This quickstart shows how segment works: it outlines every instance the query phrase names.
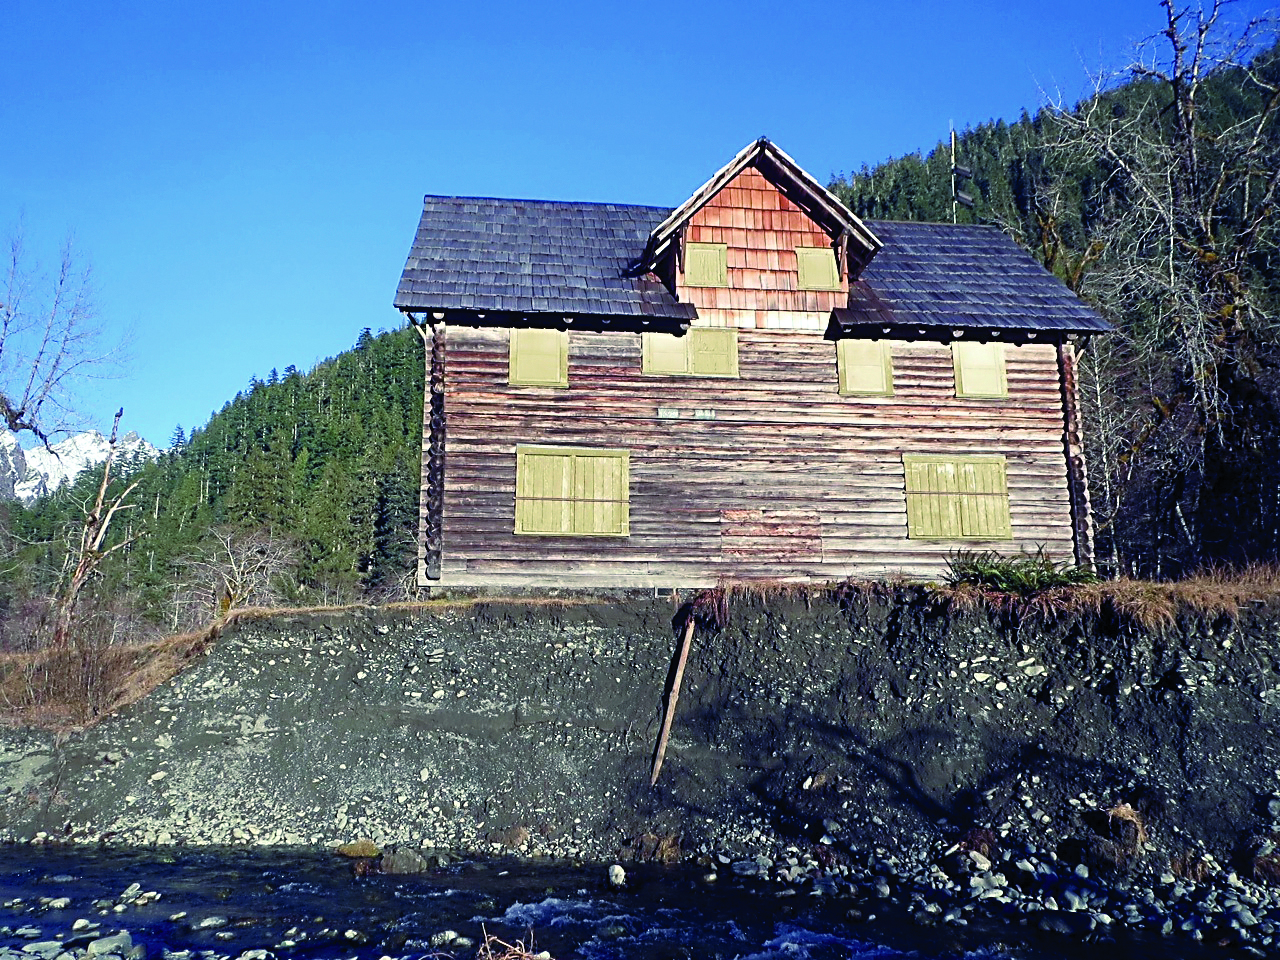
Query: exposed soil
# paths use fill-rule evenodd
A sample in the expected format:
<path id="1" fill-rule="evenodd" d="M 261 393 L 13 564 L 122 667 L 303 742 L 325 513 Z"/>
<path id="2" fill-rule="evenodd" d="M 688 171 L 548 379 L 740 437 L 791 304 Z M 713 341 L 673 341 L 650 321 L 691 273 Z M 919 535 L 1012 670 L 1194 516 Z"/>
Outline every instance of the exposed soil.
<path id="1" fill-rule="evenodd" d="M 651 790 L 648 774 L 681 613 L 674 598 L 632 598 L 618 602 L 483 603 L 431 612 L 366 610 L 243 621 L 229 626 L 207 657 L 117 716 L 83 733 L 0 732 L 0 839 L 172 844 L 220 843 L 330 845 L 366 836 L 379 845 L 602 858 L 632 852 L 634 838 L 678 836 L 685 854 L 700 848 L 745 852 L 767 849 L 777 836 L 857 850 L 915 850 L 956 840 L 978 825 L 999 845 L 1025 839 L 1104 869 L 1196 863 L 1203 848 L 1226 864 L 1275 826 L 1280 768 L 1280 616 L 1263 606 L 1212 623 L 1189 615 L 1160 635 L 1088 615 L 1036 626 L 982 612 L 950 615 L 923 591 L 904 589 L 891 596 L 736 597 L 722 629 L 705 623 L 695 637 L 662 776 Z M 1140 822 L 1146 842 L 1108 812 L 1127 802 Z"/>

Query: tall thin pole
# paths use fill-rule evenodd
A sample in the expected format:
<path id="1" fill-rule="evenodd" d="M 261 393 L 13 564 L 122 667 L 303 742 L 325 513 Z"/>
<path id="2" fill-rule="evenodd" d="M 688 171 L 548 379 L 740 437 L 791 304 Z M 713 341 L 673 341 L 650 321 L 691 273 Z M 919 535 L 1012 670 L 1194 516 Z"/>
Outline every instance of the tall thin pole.
<path id="1" fill-rule="evenodd" d="M 958 223 L 957 208 L 957 197 L 956 193 L 957 189 L 956 176 L 956 136 L 953 122 L 950 127 L 951 169 L 951 182 L 952 212 L 953 224 Z"/>

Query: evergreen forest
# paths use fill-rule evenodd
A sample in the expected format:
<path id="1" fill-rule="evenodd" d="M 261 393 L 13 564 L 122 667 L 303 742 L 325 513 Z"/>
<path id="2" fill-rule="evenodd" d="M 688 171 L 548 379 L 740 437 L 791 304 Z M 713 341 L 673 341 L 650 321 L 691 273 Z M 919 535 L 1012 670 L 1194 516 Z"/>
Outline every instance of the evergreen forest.
<path id="1" fill-rule="evenodd" d="M 77 617 L 84 629 L 132 638 L 193 628 L 234 606 L 335 604 L 403 597 L 414 572 L 423 381 L 422 342 L 408 328 L 375 336 L 363 329 L 352 349 L 303 374 L 292 367 L 252 381 L 203 426 L 189 433 L 177 427 L 167 450 L 155 463 L 119 464 L 108 494 L 119 495 L 127 485 L 136 483 L 108 533 L 111 543 L 133 542 L 103 560 Z M 65 573 L 86 513 L 91 511 L 103 472 L 95 470 L 26 508 L 16 501 L 3 504 L 6 563 L 2 591 L 4 641 L 10 649 L 23 647 L 35 633 Z"/>
<path id="2" fill-rule="evenodd" d="M 1080 103 L 988 123 L 958 133 L 960 184 L 974 204 L 953 207 L 950 142 L 836 177 L 830 187 L 862 218 L 951 221 L 992 225 L 1008 233 L 1112 322 L 1117 332 L 1081 345 L 1081 388 L 1099 568 L 1107 575 L 1169 579 L 1206 567 L 1277 561 L 1280 539 L 1280 187 L 1280 45 L 1225 37 L 1229 57 L 1196 39 L 1195 24 L 1176 23 L 1175 37 Z M 422 343 L 411 328 L 375 335 L 364 329 L 352 349 L 303 373 L 292 367 L 255 379 L 200 428 L 175 430 L 170 447 L 155 463 L 117 464 L 102 505 L 118 504 L 77 604 L 77 628 L 106 641 L 192 629 L 235 607 L 348 603 L 413 597 L 423 387 Z M 0 505 L 0 642 L 8 649 L 25 649 L 47 621 L 83 551 L 78 545 L 103 477 L 94 471 L 27 508 L 15 501 Z"/>

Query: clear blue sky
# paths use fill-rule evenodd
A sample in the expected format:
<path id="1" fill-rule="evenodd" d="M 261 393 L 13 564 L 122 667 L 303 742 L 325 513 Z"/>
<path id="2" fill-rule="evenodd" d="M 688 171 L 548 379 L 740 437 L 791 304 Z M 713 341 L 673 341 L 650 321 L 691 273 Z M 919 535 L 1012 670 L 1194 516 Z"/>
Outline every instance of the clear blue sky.
<path id="1" fill-rule="evenodd" d="M 1073 3 L 772 2 L 586 3 L 478 2 L 105 2 L 101 0 L 4 0 L 0 5 L 0 232 L 24 218 L 28 246 L 49 263 L 69 231 L 93 266 L 102 321 L 109 336 L 129 335 L 128 359 L 121 375 L 87 393 L 84 412 L 99 427 L 123 404 L 126 426 L 164 446 L 177 422 L 190 430 L 258 375 L 293 364 L 303 369 L 352 345 L 361 329 L 398 326 L 391 298 L 426 193 L 677 204 L 748 141 L 766 134 L 820 179 L 937 143 L 953 119 L 959 128 L 1037 107 L 1047 93 L 1084 94 L 1088 71 L 1124 63 L 1132 43 L 1159 30 L 1162 12 L 1154 0 L 1079 0 Z M 1238 13 L 1258 12 L 1264 4 L 1243 0 Z"/>

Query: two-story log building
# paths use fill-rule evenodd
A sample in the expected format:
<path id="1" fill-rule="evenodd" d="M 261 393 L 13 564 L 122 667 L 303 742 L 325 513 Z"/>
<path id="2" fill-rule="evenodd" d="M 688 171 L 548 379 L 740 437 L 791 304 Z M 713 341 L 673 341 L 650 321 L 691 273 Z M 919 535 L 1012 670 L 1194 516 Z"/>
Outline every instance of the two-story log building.
<path id="1" fill-rule="evenodd" d="M 1073 340 L 1108 329 L 1101 319 L 1000 231 L 982 226 L 862 221 L 770 141 L 750 144 L 678 208 L 428 196 L 394 304 L 424 332 L 429 376 L 424 418 L 420 582 L 444 586 L 696 586 L 732 579 L 836 580 L 850 576 L 937 575 L 957 547 L 1011 551 L 1042 546 L 1060 559 L 1089 561 L 1090 523 L 1077 416 Z"/>

